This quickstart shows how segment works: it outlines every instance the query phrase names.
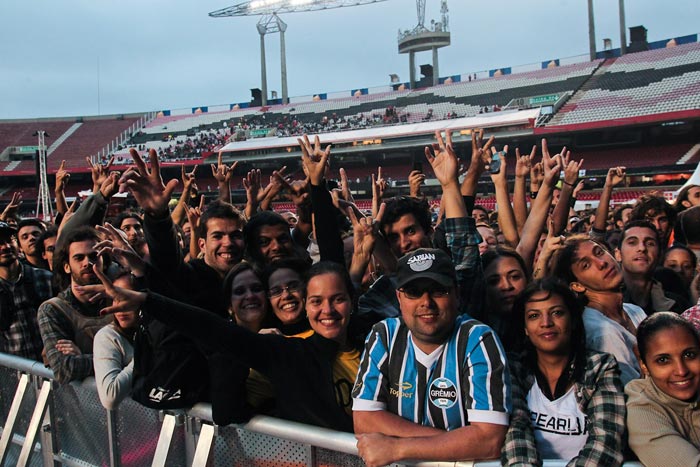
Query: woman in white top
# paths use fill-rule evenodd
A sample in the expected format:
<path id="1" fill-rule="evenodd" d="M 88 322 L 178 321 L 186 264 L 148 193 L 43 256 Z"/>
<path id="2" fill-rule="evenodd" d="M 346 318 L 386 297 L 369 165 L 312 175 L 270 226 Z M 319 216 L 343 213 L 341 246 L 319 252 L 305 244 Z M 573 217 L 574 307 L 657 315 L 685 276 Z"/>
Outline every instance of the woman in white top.
<path id="1" fill-rule="evenodd" d="M 623 302 L 622 286 L 623 282 L 621 267 L 604 245 L 593 240 L 586 235 L 575 235 L 566 239 L 563 246 L 552 258 L 553 269 L 551 275 L 568 283 L 570 287 L 586 305 L 583 314 L 587 347 L 591 349 L 612 354 L 619 363 L 623 385 L 632 380 L 640 377 L 641 368 L 635 352 L 636 346 L 636 328 L 647 315 L 639 306 Z"/>
<path id="2" fill-rule="evenodd" d="M 608 354 L 587 350 L 581 305 L 565 284 L 548 278 L 531 283 L 516 300 L 513 307 L 513 316 L 520 325 L 519 346 L 523 350 L 509 359 L 512 382 L 513 412 L 502 454 L 502 465 L 542 465 L 543 459 L 561 459 L 567 461 L 567 465 L 594 465 L 619 466 L 623 459 L 622 437 L 625 429 L 625 406 L 618 366 L 614 358 Z"/>
<path id="3" fill-rule="evenodd" d="M 114 314 L 114 321 L 96 333 L 93 343 L 93 360 L 97 390 L 102 405 L 108 410 L 114 410 L 123 399 L 130 395 L 132 389 L 133 367 L 133 340 L 138 324 L 138 310 L 122 311 Z M 125 273 L 114 280 L 114 284 L 121 288 L 133 289 L 132 277 L 127 273 Z"/>

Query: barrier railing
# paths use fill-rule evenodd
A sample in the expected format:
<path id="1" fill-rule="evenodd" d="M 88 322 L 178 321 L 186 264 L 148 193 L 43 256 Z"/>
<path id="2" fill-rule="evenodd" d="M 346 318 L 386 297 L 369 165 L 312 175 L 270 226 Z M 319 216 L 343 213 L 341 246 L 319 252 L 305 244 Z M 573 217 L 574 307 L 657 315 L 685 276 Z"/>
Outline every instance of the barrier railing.
<path id="1" fill-rule="evenodd" d="M 210 404 L 197 404 L 189 410 L 161 412 L 149 409 L 129 399 L 122 402 L 117 410 L 107 411 L 100 404 L 93 378 L 65 385 L 55 384 L 51 371 L 38 362 L 0 353 L 0 422 L 2 429 L 0 440 L 0 466 L 66 466 L 75 467 L 106 466 L 117 467 L 164 466 L 290 466 L 362 467 L 364 463 L 357 455 L 355 436 L 349 434 L 265 416 L 256 416 L 244 425 L 217 426 L 213 423 Z M 501 463 L 497 461 L 479 462 L 418 462 L 406 464 L 422 467 L 456 466 L 496 467 Z M 562 461 L 545 461 L 545 467 L 558 467 L 567 465 Z M 641 466 L 637 463 L 626 463 L 626 467 Z"/>

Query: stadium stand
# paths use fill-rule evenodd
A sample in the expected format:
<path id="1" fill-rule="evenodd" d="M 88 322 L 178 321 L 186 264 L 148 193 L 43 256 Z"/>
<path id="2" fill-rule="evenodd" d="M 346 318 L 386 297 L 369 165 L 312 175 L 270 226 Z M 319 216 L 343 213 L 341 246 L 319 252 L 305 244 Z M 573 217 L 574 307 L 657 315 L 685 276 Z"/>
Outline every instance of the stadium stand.
<path id="1" fill-rule="evenodd" d="M 691 43 L 673 47 L 626 55 L 617 59 L 608 59 L 583 87 L 560 111 L 549 123 L 550 127 L 646 116 L 690 110 L 700 111 L 700 43 Z"/>
<path id="2" fill-rule="evenodd" d="M 474 116 L 485 110 L 498 109 L 504 107 L 513 99 L 544 95 L 572 93 L 580 87 L 600 64 L 600 60 L 552 68 L 465 82 L 460 82 L 410 91 L 408 90 L 290 104 L 252 109 L 236 109 L 229 112 L 204 113 L 189 115 L 156 117 L 132 142 L 138 144 L 150 140 L 162 140 L 164 135 L 180 135 L 196 129 L 219 128 L 233 124 L 249 125 L 253 128 L 285 129 L 292 134 L 298 134 L 309 129 L 304 125 L 321 124 L 321 129 L 314 126 L 313 130 L 324 130 L 323 126 L 328 126 L 328 131 L 338 131 L 333 126 L 336 119 L 358 118 L 358 122 L 349 122 L 349 128 L 366 126 L 361 120 L 370 120 L 369 125 L 382 124 L 413 123 L 431 119 L 441 120 L 455 116 Z M 331 119 L 334 123 L 326 125 L 322 123 L 324 117 Z M 287 136 L 284 131 L 278 131 L 279 135 Z M 397 116 L 388 115 L 393 110 Z M 301 128 L 295 133 L 296 125 Z"/>

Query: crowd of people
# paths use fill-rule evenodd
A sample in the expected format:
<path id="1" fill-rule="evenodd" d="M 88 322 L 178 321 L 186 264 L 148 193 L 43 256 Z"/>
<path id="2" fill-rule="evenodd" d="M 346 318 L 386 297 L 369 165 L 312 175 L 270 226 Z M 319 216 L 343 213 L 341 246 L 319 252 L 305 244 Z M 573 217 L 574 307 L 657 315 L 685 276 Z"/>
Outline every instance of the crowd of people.
<path id="1" fill-rule="evenodd" d="M 611 206 L 612 192 L 625 178 L 625 167 L 610 168 L 595 212 L 573 211 L 583 160 L 576 160 L 565 148 L 553 155 L 545 142 L 522 155 L 473 130 L 471 152 L 461 156 L 469 170 L 460 178 L 460 158 L 454 151 L 450 132 L 438 133 L 424 154 L 442 191 L 437 214 L 421 191 L 426 176 L 416 169 L 409 174 L 410 196 L 392 196 L 380 170 L 372 176 L 372 212 L 358 210 L 343 169 L 336 189 L 327 188 L 336 168 L 330 147 L 304 135 L 299 138 L 305 179 L 293 180 L 276 170 L 266 185 L 255 168 L 242 177 L 248 203 L 237 208 L 230 203 L 233 168 L 220 154 L 211 171 L 219 187 L 216 201 L 192 196 L 196 173 L 182 170 L 181 180 L 162 180 L 157 151 L 149 150 L 147 158 L 131 148 L 132 166 L 118 174 L 107 164 L 91 163 L 93 195 L 68 207 L 64 192 L 70 176 L 63 164 L 56 175 L 57 218 L 50 222 L 16 216 L 22 199 L 16 195 L 0 215 L 0 351 L 44 362 L 61 384 L 94 376 L 102 404 L 112 410 L 127 396 L 154 408 L 177 408 L 208 400 L 216 424 L 243 422 L 258 413 L 356 434 L 359 455 L 369 467 L 412 459 L 443 461 L 500 458 L 503 465 L 541 465 L 545 459 L 563 459 L 571 465 L 619 465 L 636 457 L 646 466 L 700 466 L 700 274 L 700 186 L 686 186 L 671 205 L 662 196 L 644 195 L 633 205 Z M 489 176 L 495 188 L 497 213 L 474 204 L 480 177 Z M 105 220 L 112 195 L 126 191 L 139 208 Z M 275 212 L 272 206 L 281 196 L 295 204 L 296 211 Z M 508 184 L 506 159 L 515 158 L 514 184 Z"/>

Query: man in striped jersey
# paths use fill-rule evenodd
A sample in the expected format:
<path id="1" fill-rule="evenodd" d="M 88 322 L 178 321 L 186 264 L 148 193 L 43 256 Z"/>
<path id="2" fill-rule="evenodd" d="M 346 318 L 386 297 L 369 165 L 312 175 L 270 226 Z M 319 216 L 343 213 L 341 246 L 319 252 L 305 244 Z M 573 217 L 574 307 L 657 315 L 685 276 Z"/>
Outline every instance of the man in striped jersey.
<path id="1" fill-rule="evenodd" d="M 450 257 L 443 250 L 420 248 L 399 259 L 397 293 L 402 317 L 386 319 L 374 326 L 368 338 L 353 391 L 353 417 L 359 452 L 368 466 L 380 466 L 407 459 L 442 461 L 495 458 L 499 456 L 508 425 L 511 405 L 509 376 L 504 352 L 496 335 L 489 327 L 465 315 L 458 315 L 458 300 L 454 267 Z"/>

